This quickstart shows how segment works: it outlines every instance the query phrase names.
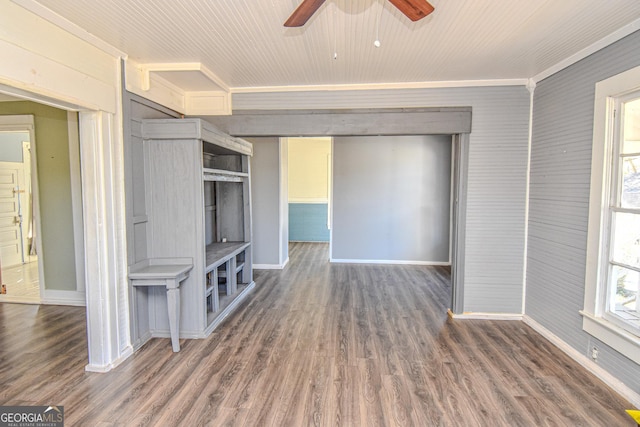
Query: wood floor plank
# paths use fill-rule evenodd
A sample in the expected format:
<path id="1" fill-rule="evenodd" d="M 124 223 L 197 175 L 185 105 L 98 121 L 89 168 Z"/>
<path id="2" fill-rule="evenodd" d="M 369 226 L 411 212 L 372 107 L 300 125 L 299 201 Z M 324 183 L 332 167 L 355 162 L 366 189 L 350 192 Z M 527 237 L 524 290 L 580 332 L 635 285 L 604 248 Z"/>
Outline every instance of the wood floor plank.
<path id="1" fill-rule="evenodd" d="M 410 426 L 418 426 L 414 410 L 411 403 L 410 392 L 403 376 L 397 375 L 385 375 L 382 380 L 383 388 L 382 396 L 385 404 L 383 406 L 387 413 L 388 425 L 401 427 Z"/>
<path id="2" fill-rule="evenodd" d="M 269 316 L 264 319 L 263 323 L 264 329 L 260 328 L 262 339 L 254 339 L 252 346 L 244 347 L 244 353 L 239 353 L 236 347 L 234 357 L 246 361 L 247 369 L 243 370 L 237 381 L 230 384 L 227 396 L 222 404 L 226 408 L 250 408 L 254 399 L 259 398 L 261 391 L 261 385 L 280 336 L 283 330 L 280 320 L 274 316 Z"/>
<path id="3" fill-rule="evenodd" d="M 355 327 L 354 314 L 351 310 L 342 310 L 338 311 L 336 336 L 335 357 L 336 364 L 342 365 L 357 366 L 357 355 L 356 350 L 358 343 L 357 343 Z"/>
<path id="4" fill-rule="evenodd" d="M 378 426 L 382 427 L 388 425 L 385 415 L 382 393 L 382 376 L 378 368 L 377 361 L 372 359 L 359 359 L 358 367 L 360 372 L 361 391 L 360 396 L 360 403 L 363 425 L 372 426 Z"/>
<path id="5" fill-rule="evenodd" d="M 334 426 L 358 426 L 365 425 L 362 420 L 360 401 L 361 389 L 360 379 L 358 367 L 350 365 L 334 364 L 332 375 L 332 388 L 329 394 L 328 417 L 329 425 Z"/>
<path id="6" fill-rule="evenodd" d="M 0 304 L 0 405 L 63 405 L 68 426 L 364 426 L 595 426 L 633 426 L 625 411 L 631 405 L 521 321 L 453 320 L 445 313 L 451 298 L 450 270 L 446 267 L 391 265 L 329 264 L 327 244 L 297 243 L 290 245 L 290 264 L 283 270 L 255 270 L 256 290 L 205 340 L 181 340 L 181 352 L 173 353 L 168 339 L 152 339 L 115 370 L 105 374 L 87 373 L 86 311 L 80 307 L 40 306 Z"/>
<path id="7" fill-rule="evenodd" d="M 321 426 L 328 425 L 328 409 L 329 396 L 331 388 L 333 358 L 324 356 L 314 356 L 308 386 L 304 408 L 304 412 L 301 425 L 305 425 L 317 427 Z"/>
<path id="8" fill-rule="evenodd" d="M 287 370 L 285 380 L 279 398 L 276 403 L 274 417 L 272 423 L 273 427 L 294 427 L 306 424 L 304 417 L 307 394 L 309 392 L 308 385 L 311 377 L 309 361 L 313 359 L 311 351 L 295 350 L 287 365 Z"/>
<path id="9" fill-rule="evenodd" d="M 276 311 L 272 313 L 279 319 L 278 326 L 280 330 L 273 349 L 271 353 L 270 364 L 279 365 L 285 363 L 291 354 L 296 348 L 298 341 L 302 324 L 302 318 L 305 314 L 300 310 L 294 310 L 283 313 Z"/>

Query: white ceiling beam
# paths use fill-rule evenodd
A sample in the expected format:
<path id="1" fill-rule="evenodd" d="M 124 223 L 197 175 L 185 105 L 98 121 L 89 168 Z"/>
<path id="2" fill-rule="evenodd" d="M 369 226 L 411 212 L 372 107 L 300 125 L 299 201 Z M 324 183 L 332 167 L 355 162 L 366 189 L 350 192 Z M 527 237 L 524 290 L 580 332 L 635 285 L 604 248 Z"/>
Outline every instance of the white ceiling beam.
<path id="1" fill-rule="evenodd" d="M 229 92 L 230 88 L 224 81 L 208 68 L 201 63 L 197 62 L 183 62 L 181 63 L 146 63 L 140 65 L 143 72 L 143 90 L 145 84 L 149 84 L 149 74 L 155 72 L 168 72 L 191 71 L 195 71 L 199 72 L 209 80 L 224 91 Z"/>

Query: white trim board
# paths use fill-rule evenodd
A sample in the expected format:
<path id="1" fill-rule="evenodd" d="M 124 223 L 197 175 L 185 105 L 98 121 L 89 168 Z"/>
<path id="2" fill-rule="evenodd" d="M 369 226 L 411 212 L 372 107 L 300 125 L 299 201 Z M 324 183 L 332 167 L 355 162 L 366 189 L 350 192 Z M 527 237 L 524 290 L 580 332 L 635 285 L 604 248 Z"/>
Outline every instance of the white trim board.
<path id="1" fill-rule="evenodd" d="M 280 264 L 254 264 L 253 267 L 254 270 L 282 270 L 286 267 L 289 262 L 289 258 L 287 258 L 284 263 Z"/>
<path id="2" fill-rule="evenodd" d="M 451 266 L 451 262 L 439 262 L 425 261 L 403 260 L 374 260 L 352 259 L 340 259 L 330 258 L 331 263 L 361 264 L 366 264 L 403 265 L 411 265 L 434 266 Z"/>
<path id="3" fill-rule="evenodd" d="M 290 204 L 328 204 L 329 200 L 326 198 L 293 198 L 288 200 L 289 205 Z"/>
<path id="4" fill-rule="evenodd" d="M 68 111 L 67 118 L 69 143 L 70 184 L 74 235 L 73 235 L 75 255 L 76 283 L 76 290 L 85 294 L 86 286 L 85 278 L 84 241 L 84 231 L 82 197 L 81 166 L 80 155 L 79 126 L 78 114 Z"/>
<path id="5" fill-rule="evenodd" d="M 281 86 L 241 87 L 230 87 L 231 94 L 250 93 L 291 92 L 340 91 L 367 90 L 402 89 L 420 89 L 437 88 L 470 87 L 505 86 L 526 86 L 528 79 L 524 78 L 517 79 L 498 79 L 476 80 L 444 81 L 411 82 L 389 83 L 371 83 L 349 84 L 325 85 L 303 85 Z"/>
<path id="6" fill-rule="evenodd" d="M 567 343 L 527 315 L 525 315 L 522 320 L 526 324 L 554 345 L 587 370 L 593 374 L 636 407 L 640 407 L 640 395 L 628 387 L 623 383 L 601 367 L 584 355 L 569 345 Z"/>
<path id="7" fill-rule="evenodd" d="M 88 364 L 84 367 L 86 372 L 102 373 L 106 373 L 114 369 L 124 362 L 128 358 L 132 355 L 134 351 L 132 346 L 130 345 L 125 348 L 120 356 L 112 362 L 105 365 Z"/>
<path id="8" fill-rule="evenodd" d="M 448 314 L 452 319 L 459 320 L 487 320 L 510 321 L 520 321 L 524 318 L 522 314 L 512 313 L 493 313 L 471 312 L 465 312 L 461 314 L 455 314 L 450 310 L 448 310 Z"/>

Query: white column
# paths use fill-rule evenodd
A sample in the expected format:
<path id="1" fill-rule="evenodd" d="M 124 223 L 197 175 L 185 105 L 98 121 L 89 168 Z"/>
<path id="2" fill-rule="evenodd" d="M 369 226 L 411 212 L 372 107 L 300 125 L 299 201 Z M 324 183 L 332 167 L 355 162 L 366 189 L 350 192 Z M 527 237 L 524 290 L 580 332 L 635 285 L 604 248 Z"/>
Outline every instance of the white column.
<path id="1" fill-rule="evenodd" d="M 82 186 L 85 248 L 85 278 L 87 286 L 87 327 L 89 362 L 85 370 L 97 372 L 108 372 L 133 353 L 130 341 L 126 264 L 126 251 L 123 166 L 122 159 L 122 137 L 114 131 L 116 127 L 113 114 L 102 112 L 80 113 L 80 125 Z"/>

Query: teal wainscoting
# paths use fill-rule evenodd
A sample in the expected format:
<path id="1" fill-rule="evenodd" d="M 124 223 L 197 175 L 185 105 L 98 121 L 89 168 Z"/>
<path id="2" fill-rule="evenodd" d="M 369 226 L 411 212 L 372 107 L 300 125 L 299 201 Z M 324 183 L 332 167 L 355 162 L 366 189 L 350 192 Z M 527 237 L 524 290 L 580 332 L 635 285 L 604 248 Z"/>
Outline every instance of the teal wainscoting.
<path id="1" fill-rule="evenodd" d="M 318 242 L 328 242 L 330 237 L 329 231 L 327 227 L 328 217 L 328 205 L 325 203 L 289 203 L 289 241 L 295 241 Z"/>

